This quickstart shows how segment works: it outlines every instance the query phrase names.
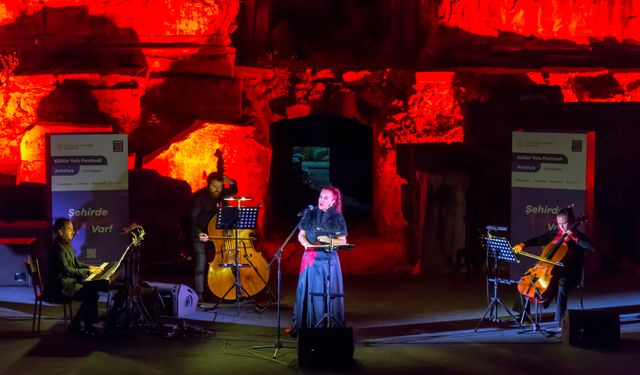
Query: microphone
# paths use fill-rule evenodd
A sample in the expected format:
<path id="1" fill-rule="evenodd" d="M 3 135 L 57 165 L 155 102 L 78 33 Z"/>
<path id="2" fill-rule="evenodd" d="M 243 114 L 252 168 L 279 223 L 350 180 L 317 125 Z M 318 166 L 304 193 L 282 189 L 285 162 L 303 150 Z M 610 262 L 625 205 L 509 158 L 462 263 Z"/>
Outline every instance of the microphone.
<path id="1" fill-rule="evenodd" d="M 306 213 L 314 208 L 314 206 L 312 205 L 308 205 L 306 208 L 298 213 L 297 214 L 298 217 L 302 217 L 302 216 L 306 215 Z"/>

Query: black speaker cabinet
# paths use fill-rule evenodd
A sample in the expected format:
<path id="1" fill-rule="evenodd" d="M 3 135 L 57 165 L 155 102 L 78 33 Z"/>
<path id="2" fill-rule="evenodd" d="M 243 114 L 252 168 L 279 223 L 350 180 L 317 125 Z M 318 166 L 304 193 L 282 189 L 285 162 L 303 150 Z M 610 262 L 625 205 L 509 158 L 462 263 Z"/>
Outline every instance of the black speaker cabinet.
<path id="1" fill-rule="evenodd" d="M 594 309 L 592 310 L 568 310 L 565 315 L 563 321 L 563 341 L 567 344 L 584 347 L 613 347 L 618 344 L 620 336 L 620 324 L 619 315 L 613 311 L 607 310 Z"/>
<path id="2" fill-rule="evenodd" d="M 161 314 L 181 318 L 192 313 L 196 310 L 198 303 L 198 297 L 195 291 L 186 285 L 180 284 L 172 284 L 156 282 L 145 282 L 144 286 L 151 288 L 157 295 L 152 301 L 154 309 L 161 305 Z"/>
<path id="3" fill-rule="evenodd" d="M 353 330 L 350 328 L 301 328 L 298 333 L 298 362 L 300 366 L 307 367 L 323 367 L 327 368 L 346 367 L 352 365 L 354 351 Z"/>

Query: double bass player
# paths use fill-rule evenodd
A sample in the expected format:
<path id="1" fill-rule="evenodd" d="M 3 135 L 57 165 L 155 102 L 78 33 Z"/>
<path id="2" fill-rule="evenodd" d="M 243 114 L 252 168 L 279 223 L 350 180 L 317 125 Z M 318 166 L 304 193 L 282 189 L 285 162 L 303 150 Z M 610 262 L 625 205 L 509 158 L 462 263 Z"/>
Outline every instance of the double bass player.
<path id="1" fill-rule="evenodd" d="M 205 252 L 207 242 L 211 240 L 208 235 L 208 224 L 217 212 L 217 208 L 224 197 L 232 196 L 238 193 L 238 188 L 236 182 L 223 174 L 222 153 L 218 150 L 215 155 L 218 156 L 218 167 L 216 172 L 210 173 L 207 177 L 207 186 L 195 192 L 192 197 L 190 213 L 191 221 L 191 238 L 193 246 L 195 259 L 194 282 L 194 288 L 201 302 L 203 299 L 206 267 L 207 265 Z"/>

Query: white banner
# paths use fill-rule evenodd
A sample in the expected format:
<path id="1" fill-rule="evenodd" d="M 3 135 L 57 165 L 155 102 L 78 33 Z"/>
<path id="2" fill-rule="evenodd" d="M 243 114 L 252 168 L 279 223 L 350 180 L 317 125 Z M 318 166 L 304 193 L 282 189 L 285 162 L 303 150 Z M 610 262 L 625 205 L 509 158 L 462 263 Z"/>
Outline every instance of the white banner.
<path id="1" fill-rule="evenodd" d="M 548 133 L 514 132 L 512 136 L 512 187 L 581 190 L 586 190 L 587 174 L 587 133 Z"/>
<path id="2" fill-rule="evenodd" d="M 515 244 L 551 230 L 557 230 L 556 215 L 561 208 L 574 204 L 575 215 L 589 214 L 593 206 L 588 197 L 592 196 L 594 145 L 595 133 L 560 133 L 514 132 L 512 136 L 512 177 L 511 200 L 511 241 Z M 511 277 L 516 280 L 536 261 L 528 259 L 522 259 L 521 263 L 511 265 Z M 537 253 L 539 249 L 529 249 L 528 252 Z"/>
<path id="3" fill-rule="evenodd" d="M 50 149 L 51 187 L 52 191 L 118 190 L 128 190 L 127 154 L 127 134 L 51 134 L 50 139 Z"/>
<path id="4" fill-rule="evenodd" d="M 63 216 L 72 220 L 77 232 L 72 242 L 72 246 L 80 260 L 91 263 L 117 260 L 128 242 L 128 237 L 120 233 L 122 228 L 127 227 L 129 220 L 128 171 L 127 157 L 128 153 L 126 134 L 50 134 L 49 139 L 48 169 L 51 189 L 51 205 L 52 221 Z"/>

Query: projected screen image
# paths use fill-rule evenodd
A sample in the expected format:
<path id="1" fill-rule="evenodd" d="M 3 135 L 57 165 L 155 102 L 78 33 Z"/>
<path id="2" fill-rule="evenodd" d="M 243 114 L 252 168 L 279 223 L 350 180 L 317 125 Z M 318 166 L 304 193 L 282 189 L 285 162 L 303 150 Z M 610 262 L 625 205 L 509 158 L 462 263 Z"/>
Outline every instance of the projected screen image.
<path id="1" fill-rule="evenodd" d="M 292 158 L 292 163 L 295 173 L 299 175 L 300 179 L 304 184 L 316 189 L 319 189 L 330 184 L 330 148 L 324 147 L 293 147 Z"/>

